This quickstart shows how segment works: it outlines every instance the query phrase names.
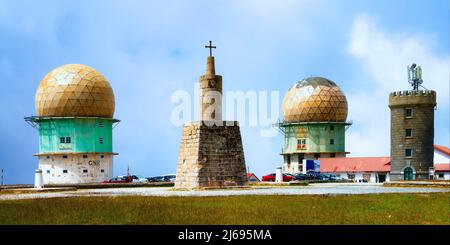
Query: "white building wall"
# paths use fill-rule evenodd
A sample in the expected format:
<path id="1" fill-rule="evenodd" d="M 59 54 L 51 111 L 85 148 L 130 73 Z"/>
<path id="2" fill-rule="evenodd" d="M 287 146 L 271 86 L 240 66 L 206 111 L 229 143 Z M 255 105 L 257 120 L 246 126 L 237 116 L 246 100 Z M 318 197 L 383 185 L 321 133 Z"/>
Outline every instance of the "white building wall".
<path id="1" fill-rule="evenodd" d="M 378 174 L 376 173 L 372 173 L 370 174 L 370 178 L 369 182 L 372 183 L 377 183 L 378 181 Z"/>
<path id="2" fill-rule="evenodd" d="M 89 183 L 101 182 L 112 178 L 113 174 L 113 155 L 109 154 L 69 154 L 67 155 L 43 155 L 39 156 L 39 167 L 43 172 L 44 185 L 49 184 L 66 184 Z M 67 158 L 63 158 L 63 156 L 67 156 Z M 85 158 L 82 156 L 88 156 Z"/>
<path id="3" fill-rule="evenodd" d="M 354 178 L 355 182 L 362 182 L 363 178 L 363 173 L 355 173 L 355 180 Z"/>
<path id="4" fill-rule="evenodd" d="M 298 155 L 294 154 L 293 154 L 291 155 L 290 156 L 290 164 L 288 164 L 287 157 L 288 156 L 284 156 L 284 162 L 283 167 L 282 169 L 283 173 L 287 173 L 294 174 L 300 173 L 300 165 Z"/>
<path id="5" fill-rule="evenodd" d="M 436 179 L 441 180 L 450 180 L 450 172 L 436 172 Z M 443 177 L 439 177 L 440 174 L 443 174 Z"/>
<path id="6" fill-rule="evenodd" d="M 435 150 L 434 153 L 434 158 L 433 160 L 435 164 L 438 163 L 436 164 L 443 163 L 449 163 L 450 161 L 450 157 L 439 152 Z"/>

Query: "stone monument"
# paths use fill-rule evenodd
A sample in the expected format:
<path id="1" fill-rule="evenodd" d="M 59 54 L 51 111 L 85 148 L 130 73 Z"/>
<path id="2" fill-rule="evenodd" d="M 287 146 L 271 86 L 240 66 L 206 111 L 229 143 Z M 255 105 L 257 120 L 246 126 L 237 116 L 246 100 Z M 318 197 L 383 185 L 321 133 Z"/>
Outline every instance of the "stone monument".
<path id="1" fill-rule="evenodd" d="M 211 49 L 215 48 L 210 41 L 209 46 L 204 46 L 210 49 L 210 54 L 207 58 L 207 66 L 205 75 L 200 76 L 199 121 L 188 123 L 184 125 L 180 147 L 175 188 L 180 189 L 211 188 L 241 187 L 247 185 L 245 161 L 239 125 L 237 121 L 222 121 L 222 76 L 215 74 L 215 64 Z"/>

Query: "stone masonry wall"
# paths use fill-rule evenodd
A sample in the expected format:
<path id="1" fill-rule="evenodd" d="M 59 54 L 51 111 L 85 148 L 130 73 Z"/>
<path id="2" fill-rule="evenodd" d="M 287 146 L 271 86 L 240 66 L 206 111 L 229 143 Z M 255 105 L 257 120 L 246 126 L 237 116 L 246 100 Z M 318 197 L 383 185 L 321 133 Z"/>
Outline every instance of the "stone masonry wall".
<path id="1" fill-rule="evenodd" d="M 189 189 L 196 188 L 220 188 L 229 187 L 246 186 L 247 182 L 245 162 L 243 149 L 239 126 L 235 121 L 230 127 L 228 122 L 221 126 L 207 126 L 202 122 L 193 122 L 195 123 L 186 124 L 183 128 L 182 138 L 180 146 L 177 173 L 177 177 L 175 183 L 175 188 L 185 188 Z"/>

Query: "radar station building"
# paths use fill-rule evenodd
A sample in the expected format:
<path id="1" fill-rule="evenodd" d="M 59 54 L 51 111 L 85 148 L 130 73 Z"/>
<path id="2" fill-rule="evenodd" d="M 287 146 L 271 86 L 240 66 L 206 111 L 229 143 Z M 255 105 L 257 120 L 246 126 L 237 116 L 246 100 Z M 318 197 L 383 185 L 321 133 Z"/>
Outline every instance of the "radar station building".
<path id="1" fill-rule="evenodd" d="M 113 91 L 107 79 L 93 68 L 79 64 L 69 64 L 58 67 L 46 75 L 40 83 L 35 98 L 35 107 L 37 116 L 28 117 L 24 119 L 39 131 L 39 151 L 36 155 L 39 161 L 39 169 L 42 173 L 44 184 L 69 184 L 99 182 L 111 178 L 113 174 L 113 156 L 117 154 L 113 152 L 112 141 L 112 129 L 119 120 L 113 118 L 115 106 L 115 100 Z"/>
<path id="2" fill-rule="evenodd" d="M 284 159 L 283 172 L 290 173 L 298 173 L 303 171 L 303 160 L 316 160 L 320 158 L 326 158 L 345 157 L 349 152 L 345 152 L 345 131 L 352 123 L 346 122 L 348 110 L 347 100 L 343 92 L 335 82 L 322 77 L 309 77 L 294 84 L 287 92 L 284 97 L 282 107 L 283 121 L 277 125 L 284 135 L 284 146 L 281 153 Z"/>

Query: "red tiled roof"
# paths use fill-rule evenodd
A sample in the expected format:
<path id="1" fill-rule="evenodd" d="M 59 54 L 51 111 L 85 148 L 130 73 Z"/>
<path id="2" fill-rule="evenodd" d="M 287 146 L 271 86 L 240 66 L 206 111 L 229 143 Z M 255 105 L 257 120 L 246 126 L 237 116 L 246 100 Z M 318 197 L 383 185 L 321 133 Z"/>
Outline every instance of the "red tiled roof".
<path id="1" fill-rule="evenodd" d="M 438 145 L 434 145 L 434 148 L 435 150 L 440 152 L 448 156 L 450 156 L 450 148 L 444 146 Z"/>
<path id="2" fill-rule="evenodd" d="M 450 172 L 450 163 L 436 163 L 434 165 L 436 173 L 437 172 Z"/>
<path id="3" fill-rule="evenodd" d="M 390 172 L 390 157 L 349 157 L 347 158 L 319 158 L 320 162 L 320 171 L 325 173 L 338 172 Z"/>
<path id="4" fill-rule="evenodd" d="M 253 173 L 247 173 L 247 178 L 252 178 L 253 177 L 259 180 L 259 178 Z"/>

